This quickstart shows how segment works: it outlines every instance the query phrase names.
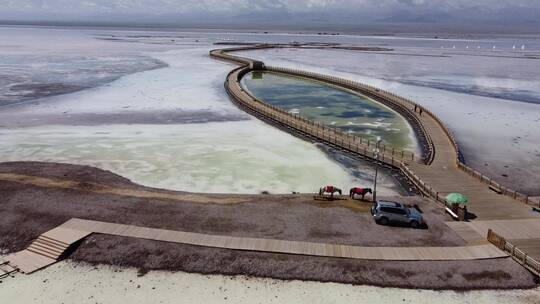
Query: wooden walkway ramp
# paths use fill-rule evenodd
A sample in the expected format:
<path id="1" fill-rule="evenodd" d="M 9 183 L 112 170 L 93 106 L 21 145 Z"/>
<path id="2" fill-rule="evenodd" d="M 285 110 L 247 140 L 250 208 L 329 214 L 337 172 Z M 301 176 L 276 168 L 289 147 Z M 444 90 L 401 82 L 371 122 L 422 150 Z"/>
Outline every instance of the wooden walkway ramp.
<path id="1" fill-rule="evenodd" d="M 193 245 L 228 249 L 317 256 L 374 260 L 413 261 L 472 260 L 508 257 L 508 255 L 491 244 L 486 244 L 452 247 L 368 247 L 334 244 L 255 238 L 205 234 L 144 227 L 129 225 L 96 221 L 73 218 L 60 226 L 41 235 L 27 249 L 8 256 L 9 265 L 25 273 L 30 273 L 52 264 L 60 259 L 69 247 L 92 233 L 97 233 Z"/>
<path id="2" fill-rule="evenodd" d="M 69 247 L 90 234 L 91 232 L 59 226 L 41 235 L 24 250 L 7 256 L 8 265 L 24 273 L 30 273 L 50 265 L 56 262 L 63 257 L 63 255 Z"/>

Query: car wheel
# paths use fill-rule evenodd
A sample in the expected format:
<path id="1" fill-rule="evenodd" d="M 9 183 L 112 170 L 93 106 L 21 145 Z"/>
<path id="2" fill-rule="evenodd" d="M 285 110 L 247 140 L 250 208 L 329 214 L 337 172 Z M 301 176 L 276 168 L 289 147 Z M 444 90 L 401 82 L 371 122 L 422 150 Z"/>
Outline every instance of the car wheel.
<path id="1" fill-rule="evenodd" d="M 413 220 L 410 224 L 412 228 L 416 228 L 415 229 L 419 227 L 419 223 L 418 222 Z"/>
<path id="2" fill-rule="evenodd" d="M 382 217 L 379 221 L 380 224 L 383 225 L 387 225 L 388 223 L 388 219 L 386 217 Z"/>

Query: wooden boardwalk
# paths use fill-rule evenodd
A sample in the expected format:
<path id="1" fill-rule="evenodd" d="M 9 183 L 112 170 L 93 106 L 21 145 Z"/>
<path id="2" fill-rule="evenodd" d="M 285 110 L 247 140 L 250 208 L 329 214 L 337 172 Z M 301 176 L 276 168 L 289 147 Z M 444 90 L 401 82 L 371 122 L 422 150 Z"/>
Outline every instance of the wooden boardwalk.
<path id="1" fill-rule="evenodd" d="M 396 110 L 409 120 L 424 143 L 425 155 L 418 156 L 406 151 L 397 151 L 383 148 L 377 161 L 385 165 L 397 168 L 427 196 L 444 203 L 444 196 L 451 192 L 460 192 L 470 197 L 469 211 L 478 217 L 472 224 L 450 225 L 468 242 L 469 246 L 451 247 L 366 247 L 268 239 L 210 235 L 77 219 L 73 219 L 42 235 L 25 250 L 8 256 L 10 264 L 25 272 L 31 272 L 57 261 L 71 245 L 92 233 L 98 233 L 221 248 L 319 256 L 362 259 L 407 261 L 412 260 L 468 260 L 504 257 L 508 255 L 492 245 L 482 242 L 480 238 L 487 229 L 493 229 L 519 242 L 540 240 L 537 234 L 540 215 L 531 211 L 531 204 L 538 204 L 525 196 L 496 183 L 487 177 L 465 166 L 459 159 L 459 149 L 452 135 L 440 120 L 428 110 L 404 98 L 383 90 L 348 80 L 320 74 L 274 67 L 269 68 L 274 71 L 321 81 L 344 88 L 386 104 Z M 243 76 L 250 71 L 253 60 L 228 54 L 223 50 L 210 51 L 212 57 L 242 65 L 228 74 L 225 87 L 235 103 L 246 111 L 294 134 L 327 144 L 355 156 L 373 160 L 374 155 L 372 142 L 287 112 L 257 99 L 242 88 L 240 81 Z M 162 195 L 150 191 L 124 190 L 105 187 L 91 190 L 122 195 L 137 195 L 143 197 L 154 197 Z M 233 51 L 271 47 L 266 45 L 228 49 Z M 52 182 L 33 177 L 32 181 L 38 185 Z M 490 185 L 500 189 L 503 194 L 498 194 L 489 189 Z M 423 109 L 424 114 L 420 115 L 413 110 L 415 106 Z M 69 188 L 77 185 L 58 184 L 53 186 Z M 18 179 L 27 177 L 9 175 L 5 179 Z M 168 199 L 182 199 L 175 194 Z M 209 201 L 219 199 L 208 197 Z"/>
<path id="2" fill-rule="evenodd" d="M 472 245 L 485 244 L 489 243 L 486 238 L 486 236 L 479 233 L 474 229 L 469 226 L 467 222 L 453 221 L 455 222 L 446 222 L 446 225 L 453 229 L 462 239 L 466 241 L 468 245 Z"/>
<path id="3" fill-rule="evenodd" d="M 451 132 L 437 116 L 427 109 L 405 98 L 378 88 L 349 80 L 316 73 L 278 67 L 266 66 L 263 70 L 316 80 L 344 88 L 383 103 L 402 114 L 413 126 L 418 126 L 417 133 L 426 142 L 425 157 L 419 157 L 407 151 L 397 151 L 383 148 L 378 161 L 401 169 L 405 175 L 415 182 L 422 192 L 440 201 L 448 192 L 463 192 L 469 195 L 473 203 L 488 201 L 512 206 L 512 202 L 523 202 L 538 206 L 538 201 L 496 183 L 488 177 L 465 166 L 459 159 L 459 148 Z M 235 103 L 247 111 L 276 125 L 289 129 L 292 133 L 299 134 L 373 160 L 373 143 L 361 138 L 304 118 L 296 114 L 292 114 L 258 99 L 243 88 L 240 82 L 243 76 L 251 71 L 250 65 L 254 60 L 229 54 L 229 52 L 273 47 L 270 45 L 260 45 L 210 51 L 212 57 L 230 61 L 241 66 L 229 73 L 225 83 L 225 87 Z M 516 207 L 507 216 L 518 218 L 531 217 L 527 208 Z M 503 194 L 498 194 L 489 189 L 490 185 L 500 188 Z M 502 216 L 494 212 L 484 214 L 489 217 L 497 217 Z M 423 110 L 423 115 L 414 110 L 415 107 Z M 488 209 L 500 209 L 490 205 Z"/>
<path id="4" fill-rule="evenodd" d="M 60 226 L 42 234 L 26 249 L 8 256 L 9 265 L 25 273 L 30 273 L 52 264 L 59 260 L 69 247 L 92 233 L 97 233 L 193 245 L 228 249 L 317 256 L 373 260 L 414 261 L 470 260 L 508 257 L 508 255 L 491 244 L 486 244 L 451 247 L 366 247 L 346 245 L 308 242 L 220 235 L 213 235 L 153 228 L 73 218 Z"/>
<path id="5" fill-rule="evenodd" d="M 511 235 L 510 239 L 519 242 L 523 239 L 529 240 L 527 248 L 535 253 L 540 246 L 540 237 L 537 236 L 540 213 L 534 212 L 532 206 L 540 208 L 540 201 L 501 185 L 481 173 L 463 164 L 458 144 L 451 132 L 436 115 L 424 107 L 398 95 L 375 87 L 349 80 L 311 72 L 264 65 L 258 69 L 319 81 L 342 88 L 384 104 L 399 112 L 410 123 L 419 139 L 424 156 L 419 157 L 407 152 L 384 149 L 376 162 L 397 168 L 425 195 L 441 203 L 446 204 L 444 197 L 449 193 L 456 192 L 462 193 L 469 198 L 468 211 L 475 217 L 474 221 L 477 225 L 449 225 L 470 244 L 484 244 L 482 239 L 490 228 L 504 235 Z M 228 52 L 272 47 L 271 44 L 210 51 L 210 56 L 239 64 L 240 67 L 230 72 L 225 82 L 225 88 L 235 103 L 248 112 L 291 133 L 324 143 L 359 157 L 374 160 L 373 144 L 360 138 L 346 134 L 338 130 L 287 112 L 258 99 L 242 88 L 241 81 L 242 77 L 253 70 L 254 65 L 251 59 L 228 54 Z M 423 109 L 421 114 L 414 109 Z"/>
<path id="6" fill-rule="evenodd" d="M 517 239 L 540 239 L 540 221 L 536 219 L 520 219 L 518 220 L 494 220 L 482 221 L 482 220 L 470 222 L 462 223 L 478 233 L 482 235 L 486 236 L 489 229 L 496 231 L 498 235 L 510 240 Z"/>
<path id="7" fill-rule="evenodd" d="M 469 210 L 481 220 L 534 218 L 540 220 L 540 214 L 531 212 L 531 207 L 539 204 L 536 200 L 497 184 L 488 177 L 469 168 L 460 161 L 459 148 L 452 134 L 439 118 L 428 110 L 409 100 L 378 88 L 340 78 L 304 71 L 268 66 L 264 70 L 311 79 L 338 86 L 382 102 L 399 111 L 413 125 L 419 125 L 417 135 L 421 137 L 426 144 L 425 157 L 419 157 L 409 152 L 386 149 L 381 152 L 378 161 L 386 165 L 400 169 L 424 194 L 442 203 L 447 193 L 458 192 L 465 194 L 470 199 Z M 211 51 L 209 55 L 223 60 L 227 59 L 242 66 L 229 73 L 224 85 L 234 102 L 242 108 L 262 119 L 296 134 L 330 145 L 354 155 L 374 160 L 373 143 L 358 137 L 287 112 L 258 99 L 243 88 L 240 81 L 243 76 L 252 70 L 249 66 L 253 60 L 228 54 L 228 52 L 272 47 L 269 45 L 263 45 Z M 491 186 L 500 189 L 502 194 L 497 193 L 489 188 Z M 423 109 L 423 114 L 414 111 L 414 107 Z"/>

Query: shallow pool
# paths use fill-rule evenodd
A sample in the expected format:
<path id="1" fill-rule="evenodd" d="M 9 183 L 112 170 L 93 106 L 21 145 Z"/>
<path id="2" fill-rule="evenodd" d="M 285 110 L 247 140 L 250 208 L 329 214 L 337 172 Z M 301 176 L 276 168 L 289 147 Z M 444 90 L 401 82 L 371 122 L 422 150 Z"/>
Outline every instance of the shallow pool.
<path id="1" fill-rule="evenodd" d="M 297 77 L 292 77 L 280 74 L 268 72 L 254 72 L 246 75 L 242 80 L 243 86 L 258 98 L 266 102 L 284 109 L 292 113 L 297 113 L 305 117 L 362 137 L 373 140 L 378 136 L 382 137 L 384 145 L 413 151 L 417 148 L 414 133 L 405 119 L 396 112 L 389 108 L 368 98 L 319 82 Z"/>

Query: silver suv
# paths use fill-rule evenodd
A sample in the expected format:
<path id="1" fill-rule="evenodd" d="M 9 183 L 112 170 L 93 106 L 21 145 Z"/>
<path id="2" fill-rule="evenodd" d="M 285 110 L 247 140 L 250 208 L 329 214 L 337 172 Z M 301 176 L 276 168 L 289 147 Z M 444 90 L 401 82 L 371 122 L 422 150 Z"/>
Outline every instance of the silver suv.
<path id="1" fill-rule="evenodd" d="M 371 212 L 376 222 L 383 225 L 386 225 L 391 222 L 405 224 L 407 224 L 414 228 L 417 228 L 421 226 L 425 225 L 422 215 L 416 209 L 407 207 L 400 203 L 389 201 L 378 200 L 372 207 Z"/>

